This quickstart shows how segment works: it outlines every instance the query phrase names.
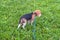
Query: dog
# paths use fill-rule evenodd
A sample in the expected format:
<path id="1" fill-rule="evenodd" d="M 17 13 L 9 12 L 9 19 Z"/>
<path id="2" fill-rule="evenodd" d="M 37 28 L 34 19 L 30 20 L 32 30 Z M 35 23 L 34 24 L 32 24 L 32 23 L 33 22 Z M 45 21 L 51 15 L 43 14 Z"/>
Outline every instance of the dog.
<path id="1" fill-rule="evenodd" d="M 28 23 L 30 23 L 32 26 L 32 22 L 33 23 L 36 16 L 40 17 L 41 15 L 41 11 L 40 10 L 36 10 L 32 12 L 24 15 L 22 16 L 21 17 L 19 21 L 18 27 L 18 29 L 21 25 L 24 30 L 26 25 Z"/>

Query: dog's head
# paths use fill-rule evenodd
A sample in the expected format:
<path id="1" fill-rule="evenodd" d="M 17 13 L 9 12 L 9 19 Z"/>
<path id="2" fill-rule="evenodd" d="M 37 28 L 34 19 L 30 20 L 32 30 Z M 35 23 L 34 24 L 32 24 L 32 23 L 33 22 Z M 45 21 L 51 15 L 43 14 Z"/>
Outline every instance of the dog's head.
<path id="1" fill-rule="evenodd" d="M 40 17 L 41 15 L 41 11 L 39 10 L 35 10 L 34 13 L 36 16 Z"/>

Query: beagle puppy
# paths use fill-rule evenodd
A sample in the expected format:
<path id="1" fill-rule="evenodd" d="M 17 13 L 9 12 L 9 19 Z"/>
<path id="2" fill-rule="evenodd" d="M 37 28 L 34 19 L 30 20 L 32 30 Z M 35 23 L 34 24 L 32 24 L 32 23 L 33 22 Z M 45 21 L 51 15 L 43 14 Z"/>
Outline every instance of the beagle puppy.
<path id="1" fill-rule="evenodd" d="M 28 22 L 29 24 L 30 22 L 31 26 L 34 21 L 34 19 L 36 16 L 40 17 L 41 15 L 41 11 L 40 10 L 36 10 L 32 12 L 24 15 L 22 16 L 21 17 L 19 21 L 18 27 L 18 29 L 21 25 L 24 30 L 26 25 Z"/>

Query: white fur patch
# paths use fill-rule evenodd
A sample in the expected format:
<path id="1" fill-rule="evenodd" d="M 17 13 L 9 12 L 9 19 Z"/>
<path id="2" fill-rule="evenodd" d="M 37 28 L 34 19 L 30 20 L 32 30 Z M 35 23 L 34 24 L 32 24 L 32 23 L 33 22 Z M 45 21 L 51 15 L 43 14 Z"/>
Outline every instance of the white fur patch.
<path id="1" fill-rule="evenodd" d="M 19 24 L 17 29 L 22 25 L 20 24 Z"/>
<path id="2" fill-rule="evenodd" d="M 40 17 L 41 15 L 42 14 L 37 15 Z"/>
<path id="3" fill-rule="evenodd" d="M 22 27 L 24 28 L 22 29 L 25 29 L 26 23 L 23 23 Z"/>

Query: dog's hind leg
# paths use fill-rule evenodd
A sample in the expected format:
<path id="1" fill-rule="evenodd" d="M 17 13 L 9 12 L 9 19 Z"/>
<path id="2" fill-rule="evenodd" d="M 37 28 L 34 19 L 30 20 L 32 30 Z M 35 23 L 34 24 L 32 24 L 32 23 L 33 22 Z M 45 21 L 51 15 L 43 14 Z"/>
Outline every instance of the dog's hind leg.
<path id="1" fill-rule="evenodd" d="M 17 29 L 22 25 L 20 24 L 18 24 L 18 28 Z"/>
<path id="2" fill-rule="evenodd" d="M 22 29 L 25 29 L 26 23 L 23 23 L 22 27 L 24 28 Z"/>
<path id="3" fill-rule="evenodd" d="M 27 22 L 27 21 L 24 17 L 22 20 L 22 26 L 24 30 Z"/>

